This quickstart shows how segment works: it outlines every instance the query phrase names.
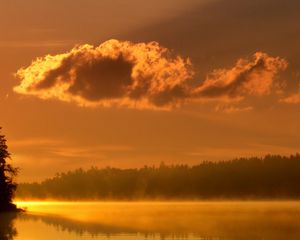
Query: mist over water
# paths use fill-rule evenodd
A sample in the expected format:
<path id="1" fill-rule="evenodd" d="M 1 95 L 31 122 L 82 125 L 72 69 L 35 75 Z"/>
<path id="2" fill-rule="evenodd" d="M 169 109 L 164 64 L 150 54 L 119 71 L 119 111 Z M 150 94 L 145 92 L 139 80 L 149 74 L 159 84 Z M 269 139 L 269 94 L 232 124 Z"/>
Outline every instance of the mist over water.
<path id="1" fill-rule="evenodd" d="M 15 240 L 36 239 L 119 239 L 230 239 L 234 240 L 239 239 L 251 240 L 256 239 L 300 239 L 300 202 L 219 202 L 91 202 L 19 202 L 18 206 L 27 208 L 27 212 L 1 222 L 1 227 L 10 226 L 10 238 L 0 237 L 0 239 L 17 239 Z"/>

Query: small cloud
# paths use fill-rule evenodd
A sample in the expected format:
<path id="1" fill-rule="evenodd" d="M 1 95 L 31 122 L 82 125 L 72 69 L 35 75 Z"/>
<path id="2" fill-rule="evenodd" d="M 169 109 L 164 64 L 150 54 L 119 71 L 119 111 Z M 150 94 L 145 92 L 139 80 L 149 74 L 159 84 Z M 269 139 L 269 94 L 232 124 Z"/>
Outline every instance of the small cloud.
<path id="1" fill-rule="evenodd" d="M 242 107 L 238 106 L 230 105 L 217 105 L 215 108 L 215 112 L 219 112 L 229 114 L 235 113 L 248 112 L 253 110 L 253 107 L 251 106 Z"/>
<path id="2" fill-rule="evenodd" d="M 261 96 L 270 94 L 278 73 L 286 69 L 288 64 L 286 60 L 278 57 L 270 57 L 267 53 L 256 52 L 251 59 L 239 59 L 234 67 L 229 69 L 215 69 L 212 73 L 208 74 L 206 79 L 203 84 L 196 89 L 195 93 L 200 97 L 212 100 L 221 99 L 229 101 L 239 101 L 250 95 L 255 96 Z"/>
<path id="3" fill-rule="evenodd" d="M 247 143 L 240 146 L 234 146 L 222 147 L 218 146 L 198 147 L 192 149 L 188 152 L 184 152 L 184 154 L 191 157 L 195 157 L 199 160 L 208 161 L 206 160 L 215 161 L 221 161 L 233 159 L 243 157 L 263 157 L 269 154 L 288 156 L 292 153 L 296 153 L 299 152 L 299 148 L 287 146 L 277 145 L 271 145 L 260 143 Z"/>
<path id="4" fill-rule="evenodd" d="M 104 154 L 113 153 L 118 153 L 131 152 L 135 150 L 133 147 L 124 145 L 97 145 L 93 146 L 80 146 L 82 147 L 76 146 L 69 146 L 57 147 L 51 152 L 54 154 L 61 157 L 78 157 L 87 159 L 88 158 L 98 158 Z"/>
<path id="5" fill-rule="evenodd" d="M 297 93 L 292 94 L 284 98 L 280 99 L 281 104 L 282 103 L 291 104 L 299 104 L 300 102 L 300 86 L 299 84 L 299 89 Z"/>
<path id="6" fill-rule="evenodd" d="M 58 47 L 63 47 L 71 45 L 75 44 L 74 43 L 74 41 L 66 40 L 54 40 L 52 41 L 0 41 L 0 48 L 32 48 L 51 47 L 55 48 Z"/>
<path id="7" fill-rule="evenodd" d="M 300 102 L 300 93 L 296 93 L 298 94 L 294 94 L 290 96 L 280 100 L 280 102 L 290 104 L 299 104 Z"/>
<path id="8" fill-rule="evenodd" d="M 52 139 L 44 138 L 31 138 L 27 139 L 14 139 L 10 140 L 10 145 L 14 147 L 31 147 L 52 146 L 60 145 L 64 142 L 61 140 Z"/>

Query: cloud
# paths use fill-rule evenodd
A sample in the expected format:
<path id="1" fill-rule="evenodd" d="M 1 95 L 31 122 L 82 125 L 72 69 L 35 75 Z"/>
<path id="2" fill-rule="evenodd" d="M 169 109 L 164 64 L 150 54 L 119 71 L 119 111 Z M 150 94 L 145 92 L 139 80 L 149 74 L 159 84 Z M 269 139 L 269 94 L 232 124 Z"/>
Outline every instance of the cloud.
<path id="1" fill-rule="evenodd" d="M 251 106 L 242 107 L 238 106 L 230 105 L 218 105 L 215 107 L 215 111 L 218 112 L 220 112 L 230 114 L 235 113 L 248 112 L 253 110 L 253 107 Z"/>
<path id="2" fill-rule="evenodd" d="M 294 94 L 286 98 L 280 100 L 280 102 L 291 104 L 299 104 L 300 102 L 300 93 L 296 93 L 298 94 Z"/>
<path id="3" fill-rule="evenodd" d="M 269 154 L 274 154 L 286 156 L 290 156 L 292 152 L 295 153 L 299 152 L 299 148 L 295 147 L 280 145 L 271 144 L 255 143 L 249 143 L 245 144 L 241 146 L 231 146 L 223 147 L 219 146 L 197 147 L 189 151 L 184 153 L 185 155 L 193 157 L 197 157 L 198 161 L 203 160 L 207 161 L 207 159 L 214 161 L 221 161 L 233 159 L 241 157 L 263 157 Z"/>
<path id="4" fill-rule="evenodd" d="M 81 106 L 102 106 L 106 107 L 117 106 L 132 107 L 142 109 L 146 108 L 155 109 L 169 109 L 187 102 L 212 100 L 219 101 L 240 101 L 249 95 L 258 96 L 268 95 L 274 86 L 277 74 L 287 68 L 287 61 L 278 57 L 270 57 L 267 53 L 258 52 L 250 59 L 239 59 L 234 67 L 227 69 L 217 69 L 208 74 L 205 80 L 201 84 L 195 85 L 194 73 L 192 64 L 188 58 L 184 59 L 156 42 L 144 43 L 132 43 L 127 41 L 109 40 L 96 47 L 89 45 L 81 45 L 64 54 L 50 55 L 36 59 L 29 67 L 20 69 L 16 75 L 22 82 L 13 89 L 17 93 L 36 96 L 42 99 L 57 99 L 67 102 L 74 102 Z"/>
<path id="5" fill-rule="evenodd" d="M 37 96 L 42 99 L 57 99 L 68 102 L 74 102 L 81 106 L 110 106 L 114 105 L 141 108 L 162 108 L 175 105 L 187 97 L 187 81 L 192 78 L 194 74 L 189 59 L 184 59 L 180 56 L 176 56 L 169 50 L 162 47 L 156 42 L 135 44 L 127 41 L 123 42 L 116 40 L 109 40 L 96 47 L 89 45 L 83 45 L 75 47 L 69 52 L 53 56 L 49 55 L 34 61 L 29 67 L 20 69 L 17 73 L 17 77 L 21 79 L 21 83 L 13 89 L 18 93 Z"/>
<path id="6" fill-rule="evenodd" d="M 40 48 L 45 47 L 49 48 L 53 47 L 53 48 L 69 46 L 74 44 L 74 41 L 66 40 L 55 40 L 51 41 L 0 41 L 0 48 Z"/>
<path id="7" fill-rule="evenodd" d="M 206 79 L 202 85 L 195 90 L 195 94 L 202 98 L 211 99 L 238 100 L 242 100 L 247 95 L 261 96 L 270 94 L 272 88 L 278 73 L 286 69 L 288 64 L 287 61 L 278 57 L 270 57 L 267 53 L 256 52 L 251 59 L 239 59 L 234 67 L 229 69 L 215 69 L 212 73 L 208 74 Z"/>
<path id="8" fill-rule="evenodd" d="M 284 98 L 280 99 L 281 104 L 282 103 L 291 104 L 299 104 L 300 102 L 300 88 L 299 90 L 297 93 L 295 93 L 290 95 Z M 298 86 L 300 87 L 300 85 Z"/>
<path id="9" fill-rule="evenodd" d="M 112 154 L 128 152 L 131 152 L 135 150 L 132 146 L 120 145 L 96 145 L 92 146 L 61 146 L 57 146 L 57 148 L 53 149 L 51 153 L 55 155 L 56 156 L 65 157 L 69 157 L 78 158 L 78 157 L 86 159 L 91 158 L 96 159 L 100 157 L 104 158 L 106 153 L 107 154 L 112 153 Z"/>
<path id="10" fill-rule="evenodd" d="M 10 144 L 12 147 L 16 147 L 20 148 L 24 147 L 33 146 L 35 147 L 48 146 L 60 145 L 64 142 L 55 139 L 41 138 L 30 138 L 28 139 L 14 139 L 10 140 Z"/>

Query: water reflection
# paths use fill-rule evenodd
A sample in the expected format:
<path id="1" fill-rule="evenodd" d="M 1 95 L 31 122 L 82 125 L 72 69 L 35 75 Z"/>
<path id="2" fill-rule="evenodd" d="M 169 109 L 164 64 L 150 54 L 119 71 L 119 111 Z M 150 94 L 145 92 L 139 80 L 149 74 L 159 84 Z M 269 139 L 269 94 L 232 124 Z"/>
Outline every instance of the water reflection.
<path id="1" fill-rule="evenodd" d="M 3 240 L 13 240 L 16 235 L 17 237 L 17 231 L 15 227 L 14 226 L 14 220 L 16 219 L 17 215 L 16 213 L 0 213 L 0 239 Z"/>
<path id="2" fill-rule="evenodd" d="M 100 203 L 97 210 L 93 204 L 94 213 L 93 217 L 89 219 L 84 218 L 80 220 L 70 217 L 62 216 L 58 216 L 51 214 L 23 214 L 19 216 L 19 220 L 25 222 L 32 221 L 38 224 L 45 224 L 49 227 L 55 229 L 59 232 L 63 232 L 80 236 L 86 236 L 87 234 L 94 237 L 109 237 L 113 239 L 128 239 L 128 236 L 134 236 L 139 239 L 212 239 L 217 240 L 221 239 L 238 240 L 263 240 L 300 239 L 300 203 L 255 203 L 225 204 L 221 203 L 209 204 L 155 204 L 145 204 L 141 207 L 137 204 L 133 203 L 124 208 L 124 204 L 113 204 L 110 208 L 106 204 L 106 211 Z M 74 215 L 88 210 L 81 206 L 73 209 Z"/>
<path id="3" fill-rule="evenodd" d="M 19 216 L 19 220 L 24 221 L 33 221 L 37 223 L 40 222 L 44 223 L 52 227 L 54 227 L 59 231 L 74 233 L 78 235 L 83 235 L 87 233 L 93 236 L 102 235 L 108 235 L 106 236 L 122 234 L 124 233 L 129 234 L 134 234 L 137 232 L 131 229 L 113 226 L 103 225 L 99 223 L 95 223 L 83 222 L 65 218 L 63 217 L 46 215 L 23 214 Z"/>
<path id="4" fill-rule="evenodd" d="M 0 240 L 22 240 L 29 239 L 33 240 L 42 239 L 48 240 L 57 239 L 71 240 L 78 239 L 141 239 L 212 239 L 217 240 L 221 239 L 236 240 L 259 240 L 300 239 L 300 202 L 272 203 L 223 203 L 125 203 L 73 204 L 49 206 L 45 204 L 39 207 L 40 212 L 31 212 L 15 214 L 0 214 Z M 89 211 L 93 215 L 86 215 Z"/>

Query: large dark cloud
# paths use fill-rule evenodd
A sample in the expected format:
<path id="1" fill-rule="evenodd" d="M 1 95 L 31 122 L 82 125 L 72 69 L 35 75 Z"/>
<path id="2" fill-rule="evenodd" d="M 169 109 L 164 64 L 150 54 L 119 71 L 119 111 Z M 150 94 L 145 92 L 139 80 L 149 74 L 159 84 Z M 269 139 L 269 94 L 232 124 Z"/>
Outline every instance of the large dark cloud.
<path id="1" fill-rule="evenodd" d="M 239 59 L 234 67 L 226 69 L 217 69 L 208 74 L 205 81 L 195 85 L 193 68 L 189 59 L 185 59 L 162 47 L 157 42 L 135 44 L 130 42 L 123 42 L 116 40 L 110 40 L 97 47 L 86 45 L 79 46 L 66 53 L 53 56 L 49 55 L 34 61 L 29 67 L 21 69 L 16 74 L 21 80 L 20 86 L 15 87 L 15 91 L 21 94 L 33 95 L 43 99 L 53 98 L 69 102 L 74 102 L 82 106 L 123 106 L 139 108 L 168 109 L 188 101 L 204 101 L 208 100 L 223 101 L 238 101 L 249 95 L 265 95 L 270 94 L 278 73 L 287 67 L 287 61 L 278 57 L 271 57 L 264 53 L 259 52 L 249 59 Z"/>
<path id="2" fill-rule="evenodd" d="M 82 106 L 100 106 L 123 105 L 130 107 L 143 108 L 168 108 L 188 97 L 187 82 L 194 75 L 189 60 L 176 56 L 169 50 L 160 46 L 156 42 L 135 44 L 128 42 L 123 42 L 116 40 L 109 40 L 98 47 L 94 47 L 89 45 L 78 46 L 67 53 L 54 56 L 49 55 L 43 58 L 39 58 L 28 67 L 18 71 L 17 75 L 21 80 L 21 84 L 15 88 L 15 91 L 22 94 L 34 95 L 44 99 L 55 98 L 69 102 L 73 101 Z"/>

